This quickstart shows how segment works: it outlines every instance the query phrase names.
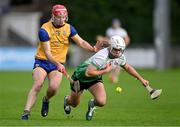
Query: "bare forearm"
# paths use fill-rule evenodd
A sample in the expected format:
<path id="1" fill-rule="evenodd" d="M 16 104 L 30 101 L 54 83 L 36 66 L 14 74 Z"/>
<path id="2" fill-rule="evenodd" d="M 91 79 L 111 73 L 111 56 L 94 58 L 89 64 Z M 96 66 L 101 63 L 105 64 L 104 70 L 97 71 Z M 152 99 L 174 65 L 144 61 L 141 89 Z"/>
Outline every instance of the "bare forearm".
<path id="1" fill-rule="evenodd" d="M 93 46 L 91 46 L 88 42 L 84 41 L 82 41 L 82 45 L 80 45 L 82 48 L 88 51 L 94 52 L 95 51 Z"/>
<path id="2" fill-rule="evenodd" d="M 107 72 L 104 70 L 87 70 L 86 72 L 86 76 L 91 77 L 92 77 L 105 74 Z"/>
<path id="3" fill-rule="evenodd" d="M 150 81 L 146 80 L 139 74 L 138 73 L 131 65 L 127 64 L 125 64 L 124 69 L 130 74 L 140 81 L 145 88 L 150 92 L 154 89 L 150 87 L 149 82 Z"/>
<path id="4" fill-rule="evenodd" d="M 91 46 L 88 42 L 83 39 L 77 34 L 76 35 L 72 37 L 73 41 L 77 43 L 79 46 L 88 51 L 95 52 L 96 51 L 95 47 Z"/>
<path id="5" fill-rule="evenodd" d="M 139 75 L 139 73 L 131 66 L 129 65 L 124 68 L 130 75 L 131 75 L 137 79 L 141 81 L 143 79 L 141 75 Z"/>
<path id="6" fill-rule="evenodd" d="M 86 73 L 87 78 L 88 77 L 92 77 L 100 75 L 102 75 L 108 72 L 112 69 L 112 65 L 107 64 L 109 65 L 105 66 L 107 67 L 101 70 L 97 70 L 97 68 L 90 64 L 87 68 L 85 73 Z"/>

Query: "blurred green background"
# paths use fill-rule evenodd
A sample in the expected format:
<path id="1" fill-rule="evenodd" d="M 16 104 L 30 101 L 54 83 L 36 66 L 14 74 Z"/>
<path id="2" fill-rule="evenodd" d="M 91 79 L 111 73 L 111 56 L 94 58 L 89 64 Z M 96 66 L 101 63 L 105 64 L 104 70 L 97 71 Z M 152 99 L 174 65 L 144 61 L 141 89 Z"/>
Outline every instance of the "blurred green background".
<path id="1" fill-rule="evenodd" d="M 59 1 L 55 0 L 52 0 L 47 3 L 50 4 L 57 4 L 57 3 L 65 5 L 69 11 L 69 22 L 75 25 L 78 30 L 79 34 L 89 40 L 93 40 L 97 34 L 104 34 L 106 28 L 110 26 L 111 24 L 111 20 L 114 18 L 118 18 L 122 21 L 122 26 L 127 30 L 130 36 L 133 43 L 153 43 L 153 18 L 154 0 L 135 0 L 137 1 L 129 0 L 85 0 L 87 1 L 77 0 L 72 1 L 70 0 L 63 0 Z M 179 34 L 180 24 L 180 11 L 180 1 L 178 0 L 170 0 L 171 16 L 171 42 L 175 44 L 180 43 L 180 38 Z"/>
<path id="2" fill-rule="evenodd" d="M 45 22 L 50 19 L 51 13 L 51 9 L 52 5 L 57 4 L 62 4 L 66 6 L 68 10 L 69 14 L 69 23 L 75 26 L 79 33 L 83 37 L 88 40 L 95 40 L 95 36 L 98 34 L 105 34 L 106 28 L 110 26 L 112 18 L 118 18 L 122 21 L 122 26 L 127 30 L 131 38 L 131 42 L 136 43 L 153 43 L 153 14 L 155 7 L 155 0 L 135 0 L 137 1 L 129 0 L 88 0 L 84 1 L 80 0 L 1 0 L 1 2 L 6 1 L 5 7 L 8 7 L 4 11 L 0 12 L 0 15 L 4 13 L 13 12 L 36 12 L 38 11 L 43 13 L 41 20 L 41 24 Z M 178 22 L 180 19 L 180 0 L 169 0 L 170 11 L 171 37 L 170 39 L 173 44 L 177 44 L 180 43 L 179 28 L 180 30 L 180 22 Z M 0 3 L 0 8 L 4 5 Z"/>

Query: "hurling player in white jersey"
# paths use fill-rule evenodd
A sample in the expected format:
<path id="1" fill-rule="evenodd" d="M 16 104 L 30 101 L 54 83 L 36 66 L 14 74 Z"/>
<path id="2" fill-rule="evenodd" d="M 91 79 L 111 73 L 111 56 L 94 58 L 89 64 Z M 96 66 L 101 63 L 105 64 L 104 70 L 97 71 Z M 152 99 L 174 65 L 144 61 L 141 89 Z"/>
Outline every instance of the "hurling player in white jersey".
<path id="1" fill-rule="evenodd" d="M 127 47 L 130 43 L 130 37 L 128 35 L 127 31 L 123 28 L 121 27 L 121 23 L 119 19 L 113 19 L 112 22 L 111 28 L 110 26 L 106 31 L 106 37 L 109 38 L 112 36 L 117 35 L 118 35 L 124 39 L 126 45 Z M 110 73 L 109 78 L 113 83 L 117 83 L 119 78 L 119 75 L 121 71 L 121 69 L 118 65 L 115 69 L 114 67 Z"/>
<path id="2" fill-rule="evenodd" d="M 111 71 L 114 67 L 118 65 L 125 69 L 129 74 L 133 76 L 138 80 L 139 80 L 141 84 L 145 87 L 150 94 L 151 99 L 154 99 L 160 96 L 162 90 L 156 90 L 150 87 L 149 82 L 149 81 L 144 79 L 133 67 L 126 62 L 126 59 L 123 53 L 125 49 L 125 43 L 123 39 L 119 36 L 111 36 L 110 41 L 111 45 L 107 48 L 105 48 L 99 51 L 94 55 L 90 58 L 77 66 L 72 77 L 73 80 L 79 82 L 79 88 L 78 92 L 75 90 L 73 85 L 71 85 L 71 94 L 64 97 L 64 109 L 66 113 L 66 114 L 70 114 L 71 110 L 71 106 L 76 107 L 80 102 L 80 98 L 84 90 L 89 90 L 89 92 L 93 95 L 93 99 L 90 99 L 88 103 L 88 110 L 86 114 L 86 120 L 91 120 L 93 116 L 94 111 L 96 107 L 96 106 L 103 107 L 106 103 L 106 93 L 102 79 L 102 75 L 107 73 Z"/>

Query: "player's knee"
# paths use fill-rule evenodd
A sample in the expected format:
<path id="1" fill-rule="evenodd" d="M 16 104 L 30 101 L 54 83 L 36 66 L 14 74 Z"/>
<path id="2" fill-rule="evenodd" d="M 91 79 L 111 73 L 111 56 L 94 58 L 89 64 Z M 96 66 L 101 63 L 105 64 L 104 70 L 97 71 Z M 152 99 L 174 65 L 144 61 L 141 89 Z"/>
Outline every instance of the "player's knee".
<path id="1" fill-rule="evenodd" d="M 42 85 L 44 81 L 44 79 L 40 78 L 38 79 L 34 79 L 34 84 L 37 85 Z"/>
<path id="2" fill-rule="evenodd" d="M 50 93 L 56 93 L 58 89 L 58 86 L 56 85 L 50 85 L 48 89 L 50 89 L 48 90 L 52 92 Z"/>
<path id="3" fill-rule="evenodd" d="M 72 103 L 71 106 L 75 108 L 76 107 L 77 107 L 79 103 Z"/>
<path id="4" fill-rule="evenodd" d="M 79 105 L 80 101 L 73 100 L 72 102 L 71 100 L 71 106 L 75 108 L 76 107 Z"/>
<path id="5" fill-rule="evenodd" d="M 39 92 L 40 91 L 42 87 L 42 83 L 36 83 L 33 85 L 33 89 L 37 92 Z"/>
<path id="6" fill-rule="evenodd" d="M 96 100 L 96 105 L 102 107 L 106 104 L 106 100 L 104 99 L 98 99 L 100 100 Z"/>

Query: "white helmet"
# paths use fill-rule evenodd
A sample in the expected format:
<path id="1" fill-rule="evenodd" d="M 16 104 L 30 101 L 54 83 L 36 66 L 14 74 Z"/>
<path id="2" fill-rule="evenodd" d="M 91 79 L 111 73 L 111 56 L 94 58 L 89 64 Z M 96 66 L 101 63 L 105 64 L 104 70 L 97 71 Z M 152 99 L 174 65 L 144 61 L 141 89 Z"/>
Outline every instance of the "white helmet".
<path id="1" fill-rule="evenodd" d="M 125 46 L 126 46 L 123 38 L 117 35 L 111 37 L 109 42 L 110 44 L 110 54 L 113 55 L 114 53 L 113 54 L 113 49 L 120 50 L 121 50 L 117 55 L 116 53 L 116 57 L 117 57 L 121 56 L 124 50 L 125 50 Z"/>
<path id="2" fill-rule="evenodd" d="M 110 38 L 110 47 L 111 51 L 113 48 L 118 49 L 125 50 L 125 43 L 123 38 L 117 35 L 113 36 Z"/>

